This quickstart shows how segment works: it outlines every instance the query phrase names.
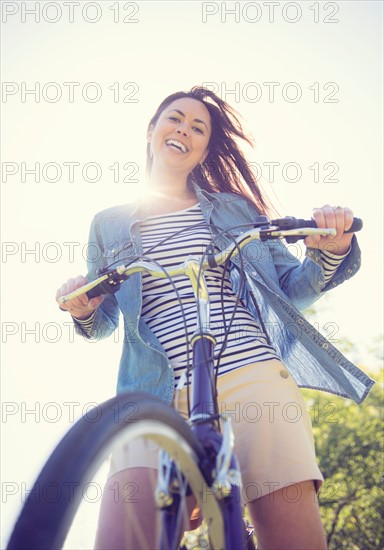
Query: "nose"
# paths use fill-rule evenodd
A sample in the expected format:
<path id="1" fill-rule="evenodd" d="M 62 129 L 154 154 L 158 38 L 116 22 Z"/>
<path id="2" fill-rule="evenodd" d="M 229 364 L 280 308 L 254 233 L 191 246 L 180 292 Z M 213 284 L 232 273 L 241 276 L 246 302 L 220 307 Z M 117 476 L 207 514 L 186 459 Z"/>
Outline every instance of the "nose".
<path id="1" fill-rule="evenodd" d="M 188 135 L 188 128 L 187 123 L 183 123 L 185 124 L 179 126 L 176 130 L 176 132 L 183 135 L 187 137 Z"/>

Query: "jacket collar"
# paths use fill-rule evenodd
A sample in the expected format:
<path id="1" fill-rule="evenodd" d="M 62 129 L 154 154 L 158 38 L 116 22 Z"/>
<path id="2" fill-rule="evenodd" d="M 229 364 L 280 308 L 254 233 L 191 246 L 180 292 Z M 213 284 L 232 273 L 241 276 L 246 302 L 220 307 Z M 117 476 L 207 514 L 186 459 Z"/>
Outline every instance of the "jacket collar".
<path id="1" fill-rule="evenodd" d="M 192 185 L 197 197 L 201 203 L 206 201 L 211 202 L 215 200 L 215 197 L 216 193 L 212 193 L 207 191 L 207 190 L 202 189 L 193 179 L 192 181 Z"/>

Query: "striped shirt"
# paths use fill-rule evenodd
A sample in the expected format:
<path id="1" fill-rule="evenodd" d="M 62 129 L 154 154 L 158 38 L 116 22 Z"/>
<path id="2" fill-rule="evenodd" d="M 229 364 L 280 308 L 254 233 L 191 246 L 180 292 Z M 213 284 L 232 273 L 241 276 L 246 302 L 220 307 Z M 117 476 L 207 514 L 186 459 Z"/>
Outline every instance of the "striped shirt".
<path id="1" fill-rule="evenodd" d="M 232 290 L 228 270 L 224 271 L 224 266 L 205 270 L 205 276 L 210 298 L 210 328 L 218 342 L 214 350 L 215 366 L 219 357 L 218 376 L 251 363 L 275 358 L 279 358 L 273 346 L 269 344 L 260 326 Z M 175 277 L 171 280 L 156 278 L 149 274 L 142 273 L 142 307 L 141 316 L 160 342 L 174 370 L 176 385 L 186 369 L 188 359 L 191 366 L 192 356 L 189 342 L 196 329 L 197 306 L 190 281 L 185 275 Z M 165 269 L 181 264 L 188 255 L 201 256 L 212 239 L 211 232 L 203 217 L 199 203 L 184 210 L 163 215 L 152 216 L 140 224 L 144 255 L 157 262 Z M 321 251 L 326 283 L 330 280 L 342 260 L 347 254 L 341 256 Z M 80 322 L 84 329 L 90 328 L 94 315 L 88 319 Z M 234 315 L 229 332 L 228 326 Z M 224 339 L 227 345 L 223 351 Z M 223 279 L 223 293 L 221 290 Z"/>
<path id="2" fill-rule="evenodd" d="M 335 273 L 338 267 L 342 261 L 349 253 L 350 249 L 345 254 L 341 255 L 336 255 L 326 250 L 321 250 L 321 257 L 322 265 L 324 272 L 324 276 L 326 285 L 331 279 Z"/>
<path id="3" fill-rule="evenodd" d="M 268 344 L 262 331 L 249 312 L 240 301 L 236 309 L 237 296 L 232 291 L 228 270 L 224 271 L 224 266 L 206 270 L 205 277 L 210 298 L 210 327 L 217 341 L 214 353 L 216 359 L 221 352 L 227 327 L 235 310 L 235 317 L 228 334 L 226 349 L 222 352 L 218 373 L 219 375 L 256 361 L 262 361 L 277 357 L 274 348 Z M 188 344 L 196 328 L 197 306 L 190 281 L 186 275 L 173 278 L 173 284 L 167 279 L 158 279 L 149 274 L 143 274 L 143 287 L 142 318 L 154 333 L 163 347 L 174 370 L 176 384 L 187 365 L 187 354 Z M 148 255 L 166 269 L 182 263 L 188 255 L 201 256 L 212 239 L 211 233 L 201 213 L 200 204 L 181 211 L 152 217 L 140 224 L 144 255 Z M 181 313 L 181 307 L 185 316 L 186 328 Z M 221 290 L 224 275 L 223 296 Z"/>

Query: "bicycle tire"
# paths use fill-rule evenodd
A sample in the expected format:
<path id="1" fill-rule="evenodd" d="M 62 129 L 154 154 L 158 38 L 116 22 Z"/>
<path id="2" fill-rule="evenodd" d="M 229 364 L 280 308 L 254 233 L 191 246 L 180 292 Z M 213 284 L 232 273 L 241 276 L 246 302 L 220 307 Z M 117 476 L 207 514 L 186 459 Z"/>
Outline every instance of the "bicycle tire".
<path id="1" fill-rule="evenodd" d="M 17 520 L 7 546 L 7 550 L 44 550 L 61 549 L 81 501 L 84 484 L 88 483 L 101 464 L 107 457 L 113 444 L 120 438 L 129 439 L 144 436 L 154 441 L 167 452 L 177 463 L 195 494 L 204 518 L 216 526 L 211 535 L 211 544 L 216 549 L 224 549 L 224 525 L 219 505 L 207 486 L 204 476 L 198 465 L 204 461 L 205 451 L 188 425 L 180 415 L 162 400 L 144 393 L 128 393 L 119 395 L 106 401 L 93 410 L 97 411 L 99 417 L 96 422 L 91 422 L 84 417 L 77 421 L 55 448 L 36 480 L 34 487 L 47 487 L 51 484 L 62 489 L 62 495 L 69 480 L 74 488 L 70 498 L 62 498 L 54 501 L 46 499 L 38 502 L 32 497 L 33 491 L 29 495 Z M 134 414 L 128 414 L 131 408 Z"/>

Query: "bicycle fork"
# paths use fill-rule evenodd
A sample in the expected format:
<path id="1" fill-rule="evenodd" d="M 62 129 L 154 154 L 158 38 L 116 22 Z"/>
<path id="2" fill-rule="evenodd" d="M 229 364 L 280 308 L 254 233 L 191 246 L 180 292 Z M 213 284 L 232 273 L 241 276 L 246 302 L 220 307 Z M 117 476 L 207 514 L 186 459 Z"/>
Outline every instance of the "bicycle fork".
<path id="1" fill-rule="evenodd" d="M 239 466 L 234 451 L 234 436 L 230 417 L 219 413 L 215 408 L 215 400 L 213 393 L 217 387 L 214 381 L 213 354 L 213 348 L 216 342 L 210 333 L 197 333 L 192 341 L 194 366 L 192 375 L 193 401 L 191 419 L 192 429 L 205 448 L 210 459 L 210 471 L 205 470 L 202 464 L 203 471 L 209 476 L 207 486 L 220 503 L 225 529 L 225 548 L 228 549 L 245 547 L 244 526 L 243 527 L 241 492 L 242 487 Z M 222 422 L 222 433 L 213 425 L 219 418 Z M 197 368 L 200 363 L 205 368 Z"/>

